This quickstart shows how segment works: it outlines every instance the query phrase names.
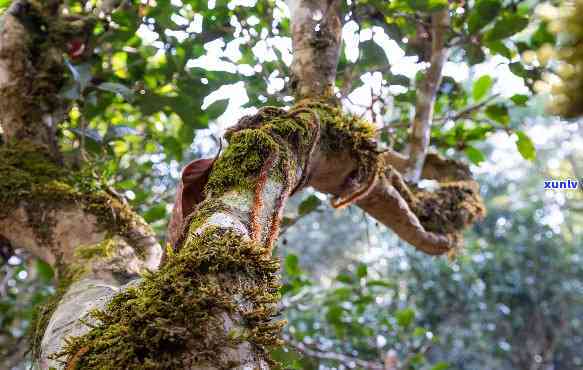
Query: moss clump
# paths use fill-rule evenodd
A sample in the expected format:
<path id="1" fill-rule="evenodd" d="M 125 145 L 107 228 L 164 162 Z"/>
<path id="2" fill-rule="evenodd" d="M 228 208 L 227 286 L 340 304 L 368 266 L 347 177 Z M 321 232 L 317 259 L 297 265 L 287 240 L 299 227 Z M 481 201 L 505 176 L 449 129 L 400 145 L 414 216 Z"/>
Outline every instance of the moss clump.
<path id="1" fill-rule="evenodd" d="M 457 182 L 448 182 L 440 183 L 440 188 L 433 192 L 420 190 L 413 187 L 415 199 L 412 203 L 412 209 L 425 229 L 429 231 L 444 234 L 448 234 L 457 233 L 473 223 L 485 214 L 485 209 L 476 187 L 462 181 Z"/>
<path id="2" fill-rule="evenodd" d="M 321 126 L 321 139 L 322 149 L 326 152 L 331 153 L 341 151 L 350 148 L 355 154 L 360 155 L 367 151 L 370 152 L 377 148 L 374 140 L 376 135 L 376 130 L 373 124 L 350 114 L 345 113 L 339 108 L 326 103 L 315 100 L 303 100 L 298 103 L 297 107 L 306 107 L 314 110 L 319 115 Z"/>
<path id="3" fill-rule="evenodd" d="M 215 163 L 206 187 L 206 192 L 214 196 L 219 195 L 230 189 L 249 189 L 255 177 L 259 172 L 265 161 L 273 152 L 278 150 L 278 145 L 274 139 L 265 130 L 257 129 L 244 129 L 233 134 L 230 139 L 230 144 L 223 154 Z"/>
<path id="4" fill-rule="evenodd" d="M 115 248 L 116 244 L 115 240 L 111 238 L 105 238 L 103 241 L 94 245 L 84 246 L 79 247 L 75 251 L 75 256 L 80 259 L 85 260 L 90 260 L 96 258 L 102 258 L 112 256 Z"/>
<path id="5" fill-rule="evenodd" d="M 209 195 L 218 196 L 231 189 L 238 190 L 248 190 L 256 183 L 260 172 L 270 156 L 277 155 L 276 171 L 271 171 L 269 175 L 279 179 L 285 176 L 284 162 L 297 157 L 297 154 L 302 154 L 313 133 L 309 131 L 310 121 L 309 114 L 290 115 L 283 110 L 272 110 L 268 114 L 262 113 L 252 117 L 245 117 L 232 129 L 227 137 L 230 145 L 215 163 L 205 190 Z M 297 162 L 308 160 L 306 158 L 298 158 Z"/>
<path id="6" fill-rule="evenodd" d="M 38 239 L 51 246 L 51 220 L 46 218 L 47 211 L 60 208 L 74 204 L 81 206 L 87 212 L 96 216 L 99 224 L 107 231 L 128 238 L 131 242 L 134 235 L 130 232 L 135 222 L 140 222 L 135 213 L 119 199 L 111 195 L 96 177 L 92 175 L 92 168 L 87 168 L 79 171 L 73 170 L 51 160 L 50 153 L 45 147 L 25 141 L 19 141 L 0 147 L 0 203 L 3 207 L 0 211 L 0 218 L 8 217 L 14 208 L 21 204 L 27 206 L 30 221 Z M 137 249 L 138 254 L 144 252 Z M 131 243 L 136 245 L 140 243 Z"/>
<path id="7" fill-rule="evenodd" d="M 143 282 L 114 297 L 105 310 L 92 312 L 94 316 L 100 323 L 83 336 L 70 339 L 69 344 L 59 356 L 67 356 L 71 369 L 161 369 L 184 368 L 183 356 L 186 352 L 197 353 L 195 363 L 215 365 L 220 368 L 227 366 L 216 356 L 227 347 L 234 346 L 244 340 L 266 353 L 266 346 L 277 345 L 282 322 L 273 322 L 279 297 L 278 261 L 265 255 L 264 249 L 255 243 L 245 241 L 237 234 L 214 227 L 210 227 L 199 235 L 189 238 L 181 250 L 171 256 L 159 272 L 145 276 Z M 217 314 L 225 311 L 233 318 L 240 317 L 240 326 L 226 333 Z"/>

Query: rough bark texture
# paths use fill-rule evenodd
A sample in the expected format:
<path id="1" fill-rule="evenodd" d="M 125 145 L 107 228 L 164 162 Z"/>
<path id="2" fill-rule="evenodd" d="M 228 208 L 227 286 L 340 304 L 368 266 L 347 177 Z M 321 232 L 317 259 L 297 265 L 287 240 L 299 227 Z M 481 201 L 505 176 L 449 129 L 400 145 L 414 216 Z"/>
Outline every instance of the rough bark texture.
<path id="1" fill-rule="evenodd" d="M 88 173 L 79 173 L 63 164 L 57 145 L 56 126 L 62 118 L 66 108 L 57 95 L 64 81 L 63 49 L 69 36 L 76 34 L 86 24 L 79 19 L 74 25 L 60 17 L 58 2 L 39 3 L 25 0 L 14 2 L 0 20 L 0 123 L 4 144 L 0 149 L 0 236 L 15 246 L 24 248 L 55 266 L 59 280 L 59 293 L 45 308 L 35 322 L 36 333 L 32 339 L 34 356 L 42 368 L 62 368 L 61 364 L 47 357 L 61 349 L 69 335 L 86 333 L 89 328 L 81 322 L 92 308 L 102 306 L 104 299 L 123 284 L 138 277 L 143 271 L 157 269 L 161 256 L 161 248 L 148 225 L 119 199 L 99 187 Z"/>
<path id="2" fill-rule="evenodd" d="M 50 23 L 48 19 L 57 19 L 58 7 L 52 6 L 41 7 L 35 3 L 26 1 L 15 1 L 0 20 L 0 123 L 6 141 L 26 139 L 35 143 L 48 146 L 52 155 L 58 157 L 58 150 L 56 140 L 56 127 L 63 113 L 58 94 L 63 82 L 62 76 L 64 69 L 62 53 L 55 41 L 50 39 L 54 27 L 60 27 L 59 22 Z"/>
<path id="3" fill-rule="evenodd" d="M 46 37 L 42 48 L 32 41 L 35 30 L 24 29 L 22 19 L 14 16 L 17 5 L 21 15 L 45 17 L 59 15 L 55 9 L 40 7 L 23 0 L 16 2 L 4 20 L 0 43 L 0 97 L 8 96 L 14 104 L 2 104 L 1 124 L 10 143 L 0 149 L 0 235 L 14 245 L 25 247 L 56 266 L 61 280 L 59 293 L 38 319 L 35 357 L 41 369 L 157 369 L 270 368 L 268 349 L 278 343 L 282 323 L 277 320 L 279 262 L 271 256 L 285 202 L 295 191 L 309 185 L 334 196 L 332 203 L 336 208 L 357 204 L 414 246 L 433 255 L 456 249 L 462 230 L 484 212 L 475 184 L 465 166 L 433 155 L 423 159 L 423 175 L 439 181 L 439 189 L 431 193 L 404 181 L 400 173 L 410 165 L 410 159 L 397 153 L 377 151 L 373 125 L 345 113 L 328 103 L 334 83 L 341 31 L 338 1 L 291 1 L 294 54 L 293 72 L 297 96 L 310 96 L 288 110 L 264 106 L 255 116 L 244 117 L 225 135 L 230 145 L 214 163 L 204 186 L 205 200 L 188 193 L 178 199 L 175 225 L 185 225 L 158 271 L 161 249 L 148 226 L 128 206 L 85 176 L 59 164 L 54 143 L 44 117 L 58 117 L 59 106 L 43 106 L 41 95 L 30 92 L 47 83 L 54 88 L 62 82 L 62 69 L 46 71 L 32 58 L 52 58 L 58 38 Z M 9 54 L 21 56 L 25 62 L 10 60 Z M 198 204 L 188 216 L 193 200 Z M 196 178 L 196 192 L 203 185 Z M 40 33 L 60 32 L 51 28 Z M 27 106 L 18 103 L 31 100 Z"/>
<path id="4" fill-rule="evenodd" d="M 318 97 L 331 96 L 335 85 L 336 71 L 339 56 L 341 39 L 341 33 L 340 0 L 286 0 L 291 13 L 292 43 L 294 52 L 291 68 L 291 85 L 298 97 Z"/>

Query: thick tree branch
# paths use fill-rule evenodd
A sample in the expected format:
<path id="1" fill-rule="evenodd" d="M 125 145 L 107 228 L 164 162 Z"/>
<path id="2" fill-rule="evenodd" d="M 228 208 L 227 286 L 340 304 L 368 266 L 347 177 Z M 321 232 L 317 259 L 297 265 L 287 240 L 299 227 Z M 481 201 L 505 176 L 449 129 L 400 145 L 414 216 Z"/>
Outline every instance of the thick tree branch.
<path id="1" fill-rule="evenodd" d="M 0 123 L 4 144 L 0 149 L 0 238 L 5 239 L 12 245 L 23 248 L 48 262 L 56 269 L 60 286 L 59 293 L 46 308 L 34 325 L 37 333 L 32 337 L 34 357 L 43 369 L 60 368 L 60 364 L 49 358 L 52 353 L 60 351 L 68 335 L 80 335 L 89 328 L 81 322 L 92 309 L 103 306 L 105 298 L 117 292 L 121 286 L 147 270 L 156 270 L 161 257 L 161 248 L 149 226 L 122 201 L 96 185 L 96 181 L 81 173 L 77 173 L 62 163 L 55 130 L 66 112 L 66 107 L 57 94 L 65 81 L 63 52 L 70 37 L 79 36 L 80 29 L 86 30 L 87 24 L 77 18 L 75 23 L 61 16 L 59 1 L 38 2 L 23 0 L 15 0 L 0 20 Z"/>
<path id="2" fill-rule="evenodd" d="M 55 146 L 47 144 L 55 137 L 38 135 L 31 127 L 44 128 L 43 116 L 57 117 L 57 107 L 42 105 L 42 95 L 10 85 L 16 72 L 7 58 L 11 47 L 23 57 L 51 55 L 56 45 L 31 42 L 35 30 L 20 29 L 19 17 L 9 24 L 26 42 L 2 41 L 0 93 L 28 94 L 30 111 L 10 113 L 19 122 L 1 122 L 12 143 L 1 150 L 0 177 L 10 180 L 0 183 L 0 233 L 16 246 L 22 245 L 52 262 L 58 268 L 60 277 L 70 279 L 38 325 L 42 339 L 37 356 L 40 368 L 192 368 L 268 368 L 268 347 L 279 343 L 280 322 L 276 322 L 279 263 L 271 257 L 271 249 L 278 234 L 283 207 L 291 193 L 307 184 L 335 196 L 334 206 L 357 204 L 418 248 L 432 254 L 447 252 L 457 245 L 461 231 L 480 214 L 479 197 L 467 169 L 454 162 L 428 156 L 423 174 L 440 182 L 440 189 L 430 193 L 405 182 L 391 165 L 401 170 L 402 156 L 392 153 L 378 153 L 374 140 L 375 128 L 327 104 L 333 89 L 340 42 L 339 1 L 290 1 L 295 47 L 293 72 L 298 96 L 311 96 L 288 111 L 271 107 L 262 108 L 257 115 L 245 117 L 226 135 L 230 145 L 212 166 L 204 191 L 206 196 L 181 223 L 182 233 L 161 269 L 139 280 L 134 279 L 144 270 L 157 268 L 161 249 L 147 225 L 122 202 L 90 183 L 78 183 L 45 154 Z M 41 64 L 28 60 L 35 68 L 19 65 L 31 80 L 42 81 Z M 62 82 L 62 67 L 52 75 Z M 38 54 L 30 51 L 38 45 L 45 45 Z M 25 8 L 37 12 L 42 19 L 44 9 Z"/>
<path id="3" fill-rule="evenodd" d="M 417 89 L 417 99 L 415 109 L 416 109 L 412 124 L 409 147 L 409 166 L 406 176 L 409 180 L 416 182 L 420 179 L 423 166 L 429 145 L 431 126 L 435 101 L 441 80 L 443 67 L 447 59 L 448 50 L 446 46 L 446 37 L 449 26 L 449 11 L 446 9 L 432 14 L 431 19 L 431 52 L 430 65 L 427 70 Z"/>
<path id="4" fill-rule="evenodd" d="M 27 139 L 35 143 L 47 146 L 55 158 L 59 156 L 56 140 L 56 127 L 61 113 L 59 104 L 60 100 L 57 95 L 63 81 L 61 77 L 64 69 L 62 54 L 58 46 L 48 42 L 49 27 L 54 25 L 45 23 L 45 19 L 57 18 L 58 6 L 41 7 L 27 1 L 14 1 L 0 20 L 0 124 L 6 141 Z"/>
<path id="5" fill-rule="evenodd" d="M 341 33 L 340 0 L 286 0 L 291 13 L 292 42 L 294 52 L 291 68 L 291 86 L 297 97 L 331 97 L 334 91 L 336 72 L 339 57 L 341 38 Z"/>

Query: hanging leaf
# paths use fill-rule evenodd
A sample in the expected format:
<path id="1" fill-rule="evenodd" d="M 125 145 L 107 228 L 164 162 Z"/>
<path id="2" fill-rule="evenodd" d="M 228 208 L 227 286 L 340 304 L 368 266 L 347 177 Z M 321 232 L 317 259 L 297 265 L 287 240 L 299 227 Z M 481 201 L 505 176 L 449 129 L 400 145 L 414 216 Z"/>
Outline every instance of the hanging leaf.
<path id="1" fill-rule="evenodd" d="M 524 159 L 531 161 L 536 158 L 536 150 L 534 144 L 530 138 L 522 131 L 516 131 L 516 136 L 517 134 L 518 139 L 516 143 L 518 150 Z"/>
<path id="2" fill-rule="evenodd" d="M 474 82 L 472 94 L 474 101 L 478 101 L 484 98 L 487 94 L 491 88 L 493 84 L 493 79 L 488 75 L 484 75 Z"/>
<path id="3" fill-rule="evenodd" d="M 310 195 L 302 201 L 298 207 L 298 212 L 300 216 L 303 216 L 307 214 L 312 212 L 318 208 L 322 202 L 321 201 L 318 197 L 314 195 Z"/>
<path id="4" fill-rule="evenodd" d="M 37 272 L 41 280 L 45 282 L 46 283 L 51 283 L 54 276 L 54 271 L 52 267 L 47 263 L 39 259 L 38 258 L 35 262 Z"/>
<path id="5" fill-rule="evenodd" d="M 481 0 L 476 3 L 474 7 L 470 11 L 468 21 L 468 29 L 470 34 L 474 34 L 479 32 L 481 30 L 492 21 L 494 20 L 499 13 L 501 9 L 501 3 L 497 0 Z"/>
<path id="6" fill-rule="evenodd" d="M 528 26 L 529 20 L 527 17 L 520 16 L 516 14 L 512 13 L 505 13 L 502 17 L 497 20 L 492 29 L 485 34 L 485 39 L 488 41 L 492 41 L 504 39 L 510 37 L 523 30 Z"/>
<path id="7" fill-rule="evenodd" d="M 484 52 L 480 46 L 475 44 L 470 44 L 465 47 L 465 51 L 470 65 L 473 65 L 481 63 L 485 61 L 486 57 Z"/>
<path id="8" fill-rule="evenodd" d="M 285 265 L 285 271 L 291 276 L 296 276 L 301 275 L 301 270 L 299 266 L 299 259 L 297 255 L 293 254 L 290 254 L 285 257 L 284 267 Z"/>
<path id="9" fill-rule="evenodd" d="M 482 151 L 472 146 L 468 146 L 464 151 L 470 161 L 475 164 L 478 165 L 486 160 L 486 158 Z"/>
<path id="10" fill-rule="evenodd" d="M 487 107 L 485 112 L 488 117 L 493 120 L 506 126 L 510 123 L 510 118 L 509 114 L 508 109 L 505 105 L 499 104 L 495 104 Z"/>
<path id="11" fill-rule="evenodd" d="M 229 99 L 222 99 L 214 102 L 208 106 L 205 110 L 207 113 L 210 120 L 213 120 L 217 118 L 225 112 L 227 108 L 229 103 Z"/>
<path id="12" fill-rule="evenodd" d="M 357 266 L 356 273 L 357 277 L 361 279 L 366 277 L 368 273 L 368 268 L 366 264 L 362 263 L 361 263 Z"/>

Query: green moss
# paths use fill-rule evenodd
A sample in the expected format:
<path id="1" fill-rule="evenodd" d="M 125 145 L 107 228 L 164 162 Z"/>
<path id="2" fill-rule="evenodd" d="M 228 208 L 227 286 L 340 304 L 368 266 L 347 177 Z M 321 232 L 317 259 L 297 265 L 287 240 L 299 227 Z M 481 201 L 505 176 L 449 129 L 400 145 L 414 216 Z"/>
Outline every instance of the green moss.
<path id="1" fill-rule="evenodd" d="M 432 192 L 422 190 L 410 185 L 413 190 L 414 197 L 411 203 L 413 212 L 416 214 L 419 220 L 426 230 L 442 234 L 453 234 L 458 233 L 481 217 L 485 214 L 485 209 L 476 187 L 472 186 L 465 181 L 460 181 L 456 182 L 446 182 L 440 183 L 440 187 L 436 191 Z"/>
<path id="2" fill-rule="evenodd" d="M 259 172 L 265 161 L 269 157 L 271 153 L 278 150 L 278 145 L 275 141 L 265 130 L 257 129 L 246 129 L 237 132 L 232 135 L 230 139 L 230 144 L 223 154 L 214 164 L 213 169 L 206 187 L 206 191 L 214 196 L 219 195 L 232 188 L 237 189 L 248 189 Z"/>
<path id="3" fill-rule="evenodd" d="M 131 209 L 117 198 L 109 194 L 99 180 L 93 176 L 91 167 L 76 171 L 54 162 L 46 148 L 26 141 L 20 141 L 0 147 L 0 202 L 3 206 L 0 212 L 0 218 L 8 217 L 19 204 L 24 204 L 27 208 L 31 225 L 38 239 L 51 245 L 51 220 L 47 216 L 47 211 L 73 204 L 80 205 L 87 212 L 96 216 L 99 223 L 105 230 L 132 240 L 133 236 L 130 232 L 132 226 L 138 221 L 137 216 Z"/>
<path id="4" fill-rule="evenodd" d="M 75 256 L 83 260 L 90 260 L 94 258 L 100 258 L 109 257 L 113 255 L 114 250 L 116 243 L 114 239 L 110 238 L 106 238 L 101 242 L 94 245 L 81 246 L 75 250 Z"/>
<path id="5" fill-rule="evenodd" d="M 374 139 L 376 132 L 375 127 L 367 121 L 345 113 L 340 109 L 322 101 L 314 100 L 303 100 L 289 110 L 290 114 L 284 111 L 264 117 L 265 121 L 251 128 L 246 123 L 241 131 L 236 131 L 228 137 L 230 145 L 215 164 L 206 188 L 207 193 L 212 193 L 215 197 L 230 189 L 245 190 L 252 188 L 265 161 L 272 153 L 277 152 L 280 157 L 277 173 L 270 173 L 277 179 L 283 177 L 283 160 L 295 158 L 293 154 L 307 154 L 306 147 L 310 140 L 313 116 L 306 110 L 311 110 L 319 116 L 321 135 L 320 145 L 326 154 L 332 155 L 336 152 L 348 149 L 364 166 L 372 166 L 377 155 L 372 151 L 376 146 Z M 298 158 L 290 163 L 294 166 L 305 162 L 308 158 Z"/>
<path id="6" fill-rule="evenodd" d="M 197 363 L 210 363 L 222 366 L 216 356 L 226 347 L 236 345 L 244 339 L 250 342 L 260 350 L 266 352 L 266 347 L 277 344 L 282 323 L 273 321 L 279 296 L 278 261 L 265 255 L 263 248 L 257 244 L 245 241 L 237 234 L 211 226 L 199 235 L 189 238 L 181 250 L 172 255 L 158 273 L 146 276 L 142 283 L 114 297 L 105 310 L 93 312 L 93 316 L 101 323 L 83 336 L 71 339 L 61 356 L 67 356 L 76 369 L 158 369 L 183 368 L 181 355 L 187 350 L 197 354 Z M 242 318 L 242 326 L 225 333 L 215 314 L 222 311 Z"/>
<path id="7" fill-rule="evenodd" d="M 278 161 L 269 177 L 284 180 L 292 169 L 284 167 L 284 162 L 292 166 L 305 165 L 314 132 L 313 115 L 305 108 L 314 110 L 320 118 L 322 139 L 326 153 L 348 149 L 365 165 L 375 158 L 371 149 L 375 132 L 374 127 L 357 118 L 343 114 L 339 109 L 314 101 L 296 106 L 302 111 L 280 112 L 260 118 L 258 125 L 253 118 L 227 138 L 230 145 L 215 163 L 206 188 L 210 198 L 204 201 L 188 221 L 189 229 L 179 250 L 171 252 L 161 270 L 145 277 L 143 282 L 114 297 L 105 309 L 92 313 L 100 324 L 91 328 L 87 334 L 77 338 L 72 338 L 60 356 L 68 359 L 70 368 L 97 369 L 157 369 L 182 368 L 181 358 L 185 351 L 198 354 L 196 361 L 226 368 L 235 364 L 221 363 L 216 355 L 224 348 L 248 341 L 261 352 L 267 354 L 267 347 L 278 344 L 282 322 L 273 320 L 279 298 L 278 261 L 270 257 L 261 245 L 243 239 L 233 232 L 213 227 L 195 233 L 212 214 L 229 208 L 215 198 L 230 190 L 249 190 L 253 188 L 263 167 L 270 156 L 277 155 Z M 235 318 L 240 317 L 240 324 L 226 332 L 217 318 L 218 312 L 225 312 Z M 108 252 L 97 246 L 82 252 L 86 256 L 98 256 Z M 96 214 L 102 214 L 103 208 L 98 204 Z"/>

